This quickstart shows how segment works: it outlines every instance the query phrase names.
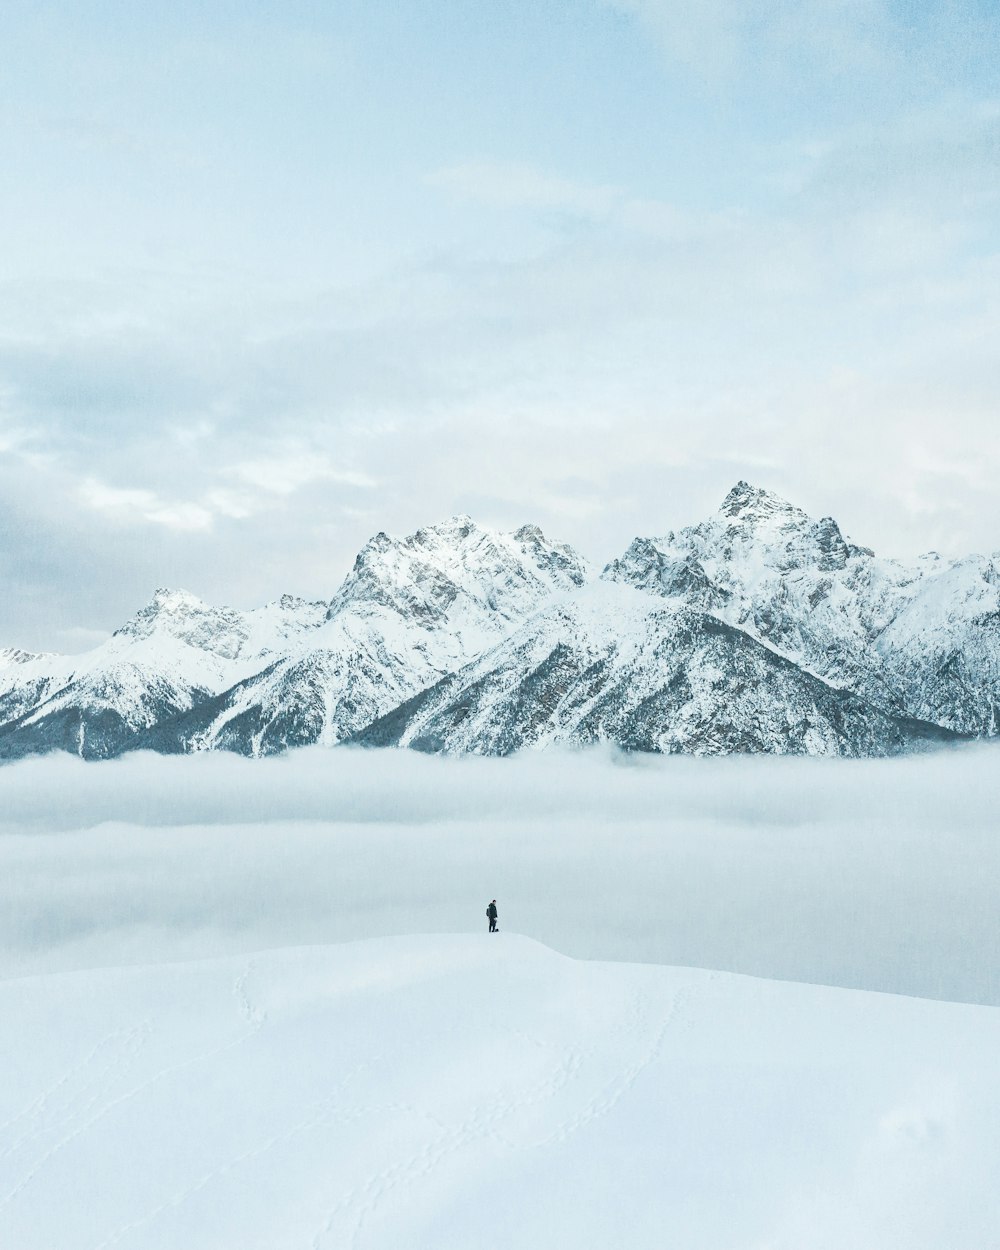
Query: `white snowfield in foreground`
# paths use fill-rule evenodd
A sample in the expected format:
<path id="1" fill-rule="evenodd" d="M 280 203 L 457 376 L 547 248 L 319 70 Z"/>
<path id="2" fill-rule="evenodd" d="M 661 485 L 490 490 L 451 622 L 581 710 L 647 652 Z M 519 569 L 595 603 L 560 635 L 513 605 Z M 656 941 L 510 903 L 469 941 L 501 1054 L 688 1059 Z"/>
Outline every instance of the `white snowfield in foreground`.
<path id="1" fill-rule="evenodd" d="M 9 1250 L 383 1250 L 610 1250 L 882 1250 L 983 1250 L 1000 1245 L 1000 1010 L 676 968 L 573 961 L 519 936 L 419 936 L 275 951 L 245 958 L 52 974 L 0 983 L 0 1243 Z"/>

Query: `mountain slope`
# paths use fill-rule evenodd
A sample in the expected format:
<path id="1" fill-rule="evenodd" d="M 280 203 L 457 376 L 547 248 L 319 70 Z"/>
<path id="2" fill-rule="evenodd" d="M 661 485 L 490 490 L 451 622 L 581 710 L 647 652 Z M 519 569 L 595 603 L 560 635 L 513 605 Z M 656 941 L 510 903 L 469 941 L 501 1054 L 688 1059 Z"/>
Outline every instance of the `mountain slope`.
<path id="1" fill-rule="evenodd" d="M 974 555 L 957 561 L 943 561 L 936 557 L 927 558 L 917 591 L 876 639 L 877 652 L 904 705 L 914 714 L 968 734 L 996 736 L 1000 722 L 1000 555 L 989 558 Z"/>
<path id="2" fill-rule="evenodd" d="M 158 590 L 150 603 L 106 642 L 83 656 L 34 657 L 21 667 L 29 672 L 38 696 L 30 699 L 23 676 L 16 696 L 12 690 L 7 697 L 21 704 L 0 730 L 0 757 L 10 758 L 51 749 L 63 749 L 90 758 L 105 758 L 133 746 L 136 735 L 160 720 L 192 708 L 248 672 L 254 671 L 304 630 L 315 628 L 325 615 L 325 604 L 311 604 L 289 597 L 251 612 L 212 608 L 187 592 Z"/>
<path id="3" fill-rule="evenodd" d="M 844 538 L 833 518 L 814 519 L 778 496 L 741 482 L 728 494 L 717 514 L 698 525 L 658 539 L 636 539 L 623 557 L 609 565 L 602 576 L 713 614 L 768 644 L 802 668 L 895 714 L 929 720 L 962 733 L 996 734 L 1000 699 L 1000 561 L 974 556 L 948 562 L 934 555 L 908 564 L 882 558 Z"/>
<path id="4" fill-rule="evenodd" d="M 332 746 L 475 657 L 555 593 L 580 587 L 589 575 L 587 563 L 566 545 L 549 542 L 537 527 L 526 526 L 511 534 L 484 529 L 465 517 L 458 517 L 396 540 L 381 532 L 362 549 L 349 576 L 331 602 L 324 623 L 279 662 L 233 686 L 228 692 L 147 730 L 136 744 L 168 752 L 223 748 L 254 756 L 316 742 Z"/>
<path id="5" fill-rule="evenodd" d="M 97 758 L 136 748 L 178 753 L 222 749 L 257 756 L 311 743 L 390 742 L 433 750 L 501 753 L 551 742 L 613 741 L 628 749 L 656 751 L 882 754 L 957 736 L 995 736 L 1000 724 L 1000 556 L 944 560 L 932 555 L 907 564 L 883 558 L 846 538 L 833 518 L 814 518 L 772 493 L 740 481 L 708 520 L 659 538 L 638 538 L 594 583 L 588 563 L 567 545 L 550 541 L 534 525 L 500 533 L 461 516 L 396 539 L 380 532 L 366 544 L 331 601 L 308 603 L 288 596 L 251 613 L 212 607 L 181 591 L 162 591 L 109 641 L 82 657 L 0 652 L 0 759 L 58 748 Z"/>
<path id="6" fill-rule="evenodd" d="M 716 755 L 738 752 L 788 754 L 885 755 L 952 738 L 947 731 L 888 712 L 850 691 L 837 689 L 802 669 L 746 633 L 708 613 L 663 603 L 631 587 L 605 582 L 539 612 L 503 643 L 356 735 L 355 743 L 372 746 L 409 746 L 422 751 L 503 755 L 528 747 L 608 741 L 630 750 Z"/>
<path id="7" fill-rule="evenodd" d="M 58 673 L 58 662 L 63 658 L 50 654 L 29 653 L 15 648 L 0 649 L 0 727 L 25 714 L 42 701 L 63 682 Z"/>

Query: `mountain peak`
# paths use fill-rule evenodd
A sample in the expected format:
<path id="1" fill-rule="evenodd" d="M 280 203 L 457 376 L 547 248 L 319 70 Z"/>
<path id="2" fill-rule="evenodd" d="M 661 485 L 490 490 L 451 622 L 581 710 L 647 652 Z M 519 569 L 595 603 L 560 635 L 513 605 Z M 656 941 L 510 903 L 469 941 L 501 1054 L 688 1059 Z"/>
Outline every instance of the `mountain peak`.
<path id="1" fill-rule="evenodd" d="M 151 600 L 128 622 L 113 634 L 115 638 L 147 639 L 156 636 L 161 638 L 172 637 L 206 649 L 227 652 L 228 644 L 218 640 L 230 632 L 235 622 L 240 621 L 240 614 L 229 608 L 214 608 L 189 591 L 161 587 L 155 591 Z"/>
<path id="2" fill-rule="evenodd" d="M 192 593 L 183 589 L 161 588 L 156 589 L 148 608 L 157 611 L 172 611 L 195 608 L 202 608 L 206 606 L 202 600 Z"/>
<path id="3" fill-rule="evenodd" d="M 54 653 L 38 653 L 30 652 L 14 647 L 0 649 L 0 668 L 15 665 L 25 665 L 40 660 L 55 658 Z"/>
<path id="4" fill-rule="evenodd" d="M 765 519 L 779 514 L 804 516 L 801 510 L 779 495 L 741 480 L 729 492 L 721 504 L 719 512 L 724 516 L 733 519 Z"/>
<path id="5" fill-rule="evenodd" d="M 479 531 L 480 527 L 467 514 L 457 514 L 435 524 L 422 527 L 415 532 L 408 541 L 414 541 L 421 544 L 443 540 L 451 542 L 457 541 L 461 542 Z"/>
<path id="6" fill-rule="evenodd" d="M 401 538 L 379 533 L 359 553 L 351 573 L 329 604 L 328 620 L 337 615 L 347 604 L 379 604 L 423 624 L 474 618 L 484 628 L 495 630 L 499 623 L 534 607 L 550 594 L 580 586 L 587 576 L 587 564 L 567 545 L 548 541 L 537 527 L 529 525 L 510 533 L 483 527 L 466 515 L 457 515 Z"/>

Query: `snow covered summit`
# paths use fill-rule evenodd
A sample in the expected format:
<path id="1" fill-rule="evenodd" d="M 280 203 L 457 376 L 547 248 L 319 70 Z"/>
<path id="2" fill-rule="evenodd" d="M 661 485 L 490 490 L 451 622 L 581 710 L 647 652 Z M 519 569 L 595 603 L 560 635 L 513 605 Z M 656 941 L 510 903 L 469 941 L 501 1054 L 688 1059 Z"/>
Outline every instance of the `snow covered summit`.
<path id="1" fill-rule="evenodd" d="M 0 660 L 0 758 L 57 748 L 97 758 L 140 747 L 169 753 L 225 749 L 258 756 L 309 743 L 397 744 L 438 751 L 504 753 L 527 746 L 608 741 L 636 750 L 707 753 L 750 752 L 862 755 L 891 753 L 963 735 L 995 736 L 1000 712 L 1000 558 L 926 559 L 903 565 L 848 539 L 830 516 L 816 519 L 778 495 L 740 481 L 706 521 L 659 537 L 639 537 L 596 578 L 584 557 L 530 525 L 502 533 L 460 515 L 400 538 L 378 533 L 364 546 L 341 586 L 325 604 L 287 597 L 249 612 L 213 607 L 184 591 L 162 590 L 106 643 L 84 656 L 58 657 L 5 652 Z"/>
<path id="2" fill-rule="evenodd" d="M 590 575 L 589 565 L 566 544 L 549 542 L 537 527 L 525 526 L 511 534 L 480 527 L 467 516 L 457 516 L 398 540 L 380 532 L 360 551 L 353 569 L 329 605 L 328 618 L 333 619 L 346 609 L 378 604 L 428 628 L 446 625 L 451 631 L 476 635 L 482 640 L 495 638 L 503 623 L 521 619 L 552 594 L 580 587 Z"/>

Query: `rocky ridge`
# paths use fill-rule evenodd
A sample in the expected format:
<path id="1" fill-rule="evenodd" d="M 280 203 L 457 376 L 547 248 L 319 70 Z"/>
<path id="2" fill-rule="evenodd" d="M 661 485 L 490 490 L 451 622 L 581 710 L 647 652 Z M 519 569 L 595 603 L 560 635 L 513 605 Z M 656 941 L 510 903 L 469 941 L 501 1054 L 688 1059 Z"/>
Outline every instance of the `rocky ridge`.
<path id="1" fill-rule="evenodd" d="M 398 539 L 381 532 L 365 545 L 343 583 L 327 603 L 287 597 L 250 612 L 213 607 L 183 591 L 162 591 L 111 638 L 84 656 L 57 656 L 0 650 L 0 759 L 59 749 L 98 759 L 138 748 L 175 753 L 222 749 L 257 756 L 309 744 L 393 745 L 453 753 L 505 754 L 526 748 L 608 741 L 630 750 L 710 754 L 753 752 L 862 756 L 890 754 L 963 737 L 996 736 L 1000 719 L 1000 557 L 925 558 L 908 564 L 886 559 L 846 538 L 833 518 L 815 519 L 778 496 L 741 481 L 707 521 L 657 538 L 638 538 L 597 576 L 580 554 L 529 525 L 507 534 L 459 516 Z"/>

